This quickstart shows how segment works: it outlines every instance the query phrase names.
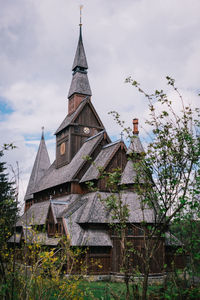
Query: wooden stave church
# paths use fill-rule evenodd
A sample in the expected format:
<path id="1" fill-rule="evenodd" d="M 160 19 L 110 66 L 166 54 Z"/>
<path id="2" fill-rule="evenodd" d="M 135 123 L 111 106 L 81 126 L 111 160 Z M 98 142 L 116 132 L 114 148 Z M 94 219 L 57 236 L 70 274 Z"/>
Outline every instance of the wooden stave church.
<path id="1" fill-rule="evenodd" d="M 134 179 L 136 175 L 132 161 L 128 159 L 133 152 L 139 156 L 144 150 L 138 135 L 138 119 L 133 119 L 133 138 L 128 149 L 122 139 L 115 142 L 111 141 L 91 101 L 92 94 L 87 74 L 88 66 L 82 39 L 82 25 L 80 24 L 79 40 L 72 68 L 72 80 L 68 96 L 68 113 L 56 132 L 56 159 L 51 165 L 43 133 L 30 177 L 25 197 L 25 212 L 16 224 L 16 236 L 10 238 L 9 242 L 16 242 L 20 247 L 24 241 L 31 244 L 36 240 L 50 248 L 59 246 L 60 237 L 63 235 L 67 236 L 72 247 L 88 248 L 85 258 L 88 263 L 88 274 L 120 274 L 120 242 L 118 237 L 109 225 L 112 221 L 112 217 L 99 198 L 106 198 L 109 194 L 105 180 L 101 178 L 98 170 L 100 166 L 106 173 L 118 168 L 122 169 L 121 182 L 126 188 L 122 194 L 122 201 L 128 205 L 130 214 L 127 229 L 127 239 L 137 249 L 141 251 L 144 247 L 144 237 L 141 228 L 141 223 L 153 224 L 155 220 L 155 211 L 147 207 L 142 211 L 139 197 L 134 191 Z M 165 274 L 164 265 L 172 260 L 174 250 L 181 245 L 176 238 L 167 233 L 166 238 L 161 238 L 159 246 L 152 260 L 150 274 Z M 131 262 L 133 267 L 138 267 L 141 272 L 143 271 L 142 261 L 133 254 Z M 92 181 L 98 189 L 98 192 L 91 192 L 85 182 Z M 91 259 L 97 259 L 102 267 L 90 264 Z M 176 265 L 182 267 L 182 259 L 178 257 Z M 37 227 L 36 238 L 32 233 L 34 227 Z M 94 164 L 84 158 L 90 157 Z"/>

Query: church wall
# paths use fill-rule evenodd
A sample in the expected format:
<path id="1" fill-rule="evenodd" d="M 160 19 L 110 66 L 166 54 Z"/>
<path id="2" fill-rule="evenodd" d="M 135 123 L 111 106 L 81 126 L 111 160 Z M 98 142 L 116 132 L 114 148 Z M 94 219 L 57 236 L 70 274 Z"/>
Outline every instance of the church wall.
<path id="1" fill-rule="evenodd" d="M 130 249 L 133 249 L 129 252 L 129 256 L 127 268 L 128 268 L 130 273 L 132 273 L 138 269 L 142 274 L 144 271 L 144 267 L 145 261 L 140 255 L 144 257 L 146 253 L 144 237 L 139 230 L 137 235 L 131 235 L 126 232 L 126 239 L 129 244 Z M 150 263 L 150 274 L 158 274 L 163 273 L 163 270 L 165 262 L 165 254 L 164 239 L 161 238 L 156 249 L 153 257 Z M 113 234 L 111 236 L 113 242 L 112 257 L 111 263 L 112 267 L 112 273 L 120 273 L 120 265 L 122 261 L 121 252 L 120 239 L 117 235 Z M 157 238 L 152 239 L 152 246 L 157 240 Z"/>
<path id="2" fill-rule="evenodd" d="M 80 113 L 75 120 L 75 123 L 89 127 L 93 128 L 94 127 L 96 128 L 103 129 L 101 125 L 97 119 L 97 117 L 89 105 L 88 103 L 87 105 L 85 105 L 83 109 Z"/>
<path id="3" fill-rule="evenodd" d="M 62 166 L 69 162 L 69 129 L 64 129 L 63 131 L 56 136 L 56 164 L 57 168 Z"/>

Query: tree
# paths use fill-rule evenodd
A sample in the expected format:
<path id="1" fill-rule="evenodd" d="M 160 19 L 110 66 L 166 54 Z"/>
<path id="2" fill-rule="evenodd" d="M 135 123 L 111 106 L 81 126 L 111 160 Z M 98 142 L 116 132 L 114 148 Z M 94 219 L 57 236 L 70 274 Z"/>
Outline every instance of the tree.
<path id="1" fill-rule="evenodd" d="M 9 255 L 9 250 L 7 244 L 8 239 L 14 231 L 13 226 L 17 219 L 18 210 L 17 203 L 17 196 L 16 198 L 14 183 L 9 182 L 8 175 L 6 172 L 5 162 L 0 161 L 0 166 L 0 243 L 1 247 L 0 256 L 0 271 L 1 277 L 0 275 L 1 284 L 3 284 L 5 289 L 7 285 L 7 265 L 6 263 L 8 259 Z M 2 158 L 4 153 L 3 151 L 14 147 L 11 143 L 10 145 L 4 145 L 3 150 L 0 151 L 0 158 Z M 12 267 L 14 268 L 14 263 Z"/>
<path id="2" fill-rule="evenodd" d="M 149 136 L 149 142 L 145 154 L 138 159 L 134 154 L 131 159 L 137 174 L 135 181 L 135 188 L 141 199 L 141 209 L 145 204 L 154 209 L 155 215 L 154 224 L 148 225 L 143 221 L 145 250 L 141 255 L 144 263 L 144 276 L 142 290 L 142 300 L 147 298 L 148 279 L 151 262 L 156 250 L 159 246 L 160 239 L 165 237 L 165 233 L 169 230 L 169 227 L 172 222 L 180 220 L 180 215 L 187 214 L 187 209 L 193 205 L 193 193 L 197 194 L 199 181 L 200 147 L 200 138 L 199 134 L 200 126 L 199 115 L 200 117 L 199 109 L 186 106 L 183 99 L 172 78 L 166 76 L 167 82 L 178 96 L 182 107 L 180 111 L 176 112 L 171 101 L 163 90 L 156 90 L 153 94 L 149 94 L 144 91 L 136 81 L 129 77 L 126 81 L 136 87 L 140 93 L 144 95 L 148 102 L 149 112 L 149 117 L 146 123 L 151 129 L 151 133 Z M 124 122 L 120 120 L 119 114 L 115 112 L 111 112 L 117 122 L 129 136 L 131 139 L 135 139 L 129 129 L 124 127 Z M 145 181 L 145 185 L 140 183 Z"/>

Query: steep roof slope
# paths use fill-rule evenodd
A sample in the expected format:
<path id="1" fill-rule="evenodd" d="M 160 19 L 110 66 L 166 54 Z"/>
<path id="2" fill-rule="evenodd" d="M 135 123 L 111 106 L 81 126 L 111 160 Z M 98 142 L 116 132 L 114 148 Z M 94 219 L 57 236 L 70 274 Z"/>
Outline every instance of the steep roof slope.
<path id="1" fill-rule="evenodd" d="M 99 175 L 100 175 L 99 168 L 105 169 L 107 165 L 121 145 L 121 141 L 117 141 L 117 142 L 109 144 L 104 146 L 92 165 L 90 167 L 87 171 L 82 178 L 80 182 L 83 182 L 95 179 L 98 179 Z"/>
<path id="2" fill-rule="evenodd" d="M 44 202 L 36 203 L 31 206 L 23 215 L 16 224 L 16 226 L 21 226 L 40 225 L 44 225 L 46 222 L 50 201 L 46 201 Z"/>
<path id="3" fill-rule="evenodd" d="M 132 184 L 136 182 L 137 172 L 137 170 L 135 169 L 133 161 L 130 159 L 127 162 L 127 163 L 121 177 L 121 184 Z M 131 140 L 131 142 L 127 151 L 127 155 L 130 157 L 133 153 L 137 154 L 141 154 L 144 153 L 144 149 L 138 136 L 139 135 L 134 135 Z M 141 183 L 144 183 L 144 179 L 143 181 L 141 178 L 139 179 Z"/>
<path id="4" fill-rule="evenodd" d="M 26 191 L 25 200 L 32 198 L 32 194 L 35 187 L 40 180 L 43 176 L 44 175 L 46 170 L 50 167 L 50 161 L 46 146 L 43 133 L 42 134 L 42 135 L 39 147 L 34 164 L 29 181 L 28 186 Z"/>
<path id="5" fill-rule="evenodd" d="M 85 158 L 83 157 L 88 156 L 90 156 L 94 150 L 98 145 L 103 138 L 103 135 L 105 131 L 102 131 L 96 135 L 91 137 L 92 138 L 87 139 L 80 149 L 73 158 L 71 162 L 69 164 L 62 166 L 64 167 L 56 168 L 55 162 L 52 164 L 38 184 L 34 191 L 34 192 L 38 192 L 51 187 L 62 184 L 63 183 L 72 181 L 75 177 L 77 173 L 86 162 Z"/>

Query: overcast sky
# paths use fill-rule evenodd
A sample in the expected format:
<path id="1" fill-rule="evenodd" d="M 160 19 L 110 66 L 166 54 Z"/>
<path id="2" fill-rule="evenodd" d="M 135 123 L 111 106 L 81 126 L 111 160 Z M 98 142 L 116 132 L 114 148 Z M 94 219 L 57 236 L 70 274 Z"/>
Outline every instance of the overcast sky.
<path id="1" fill-rule="evenodd" d="M 4 158 L 15 168 L 16 161 L 19 161 L 20 175 L 20 200 L 24 195 L 41 135 L 41 127 L 45 126 L 45 135 L 51 161 L 55 159 L 55 140 L 54 133 L 67 113 L 67 96 L 72 76 L 71 69 L 77 44 L 79 31 L 79 5 L 83 3 L 83 40 L 89 67 L 88 74 L 93 96 L 92 101 L 111 137 L 118 139 L 120 135 L 120 129 L 114 122 L 108 112 L 112 110 L 118 111 L 128 126 L 132 126 L 132 118 L 137 117 L 144 128 L 144 120 L 147 115 L 147 104 L 134 88 L 124 82 L 126 77 L 131 75 L 135 79 L 140 82 L 143 88 L 149 92 L 166 87 L 165 75 L 169 75 L 176 79 L 177 84 L 186 100 L 193 105 L 198 106 L 200 99 L 196 96 L 199 92 L 200 67 L 199 63 L 200 47 L 200 0 L 89 0 L 85 1 L 69 0 L 0 0 L 0 138 L 1 144 L 13 142 L 17 146 L 16 150 L 10 151 Z M 140 128 L 140 136 L 144 136 L 143 128 Z"/>

